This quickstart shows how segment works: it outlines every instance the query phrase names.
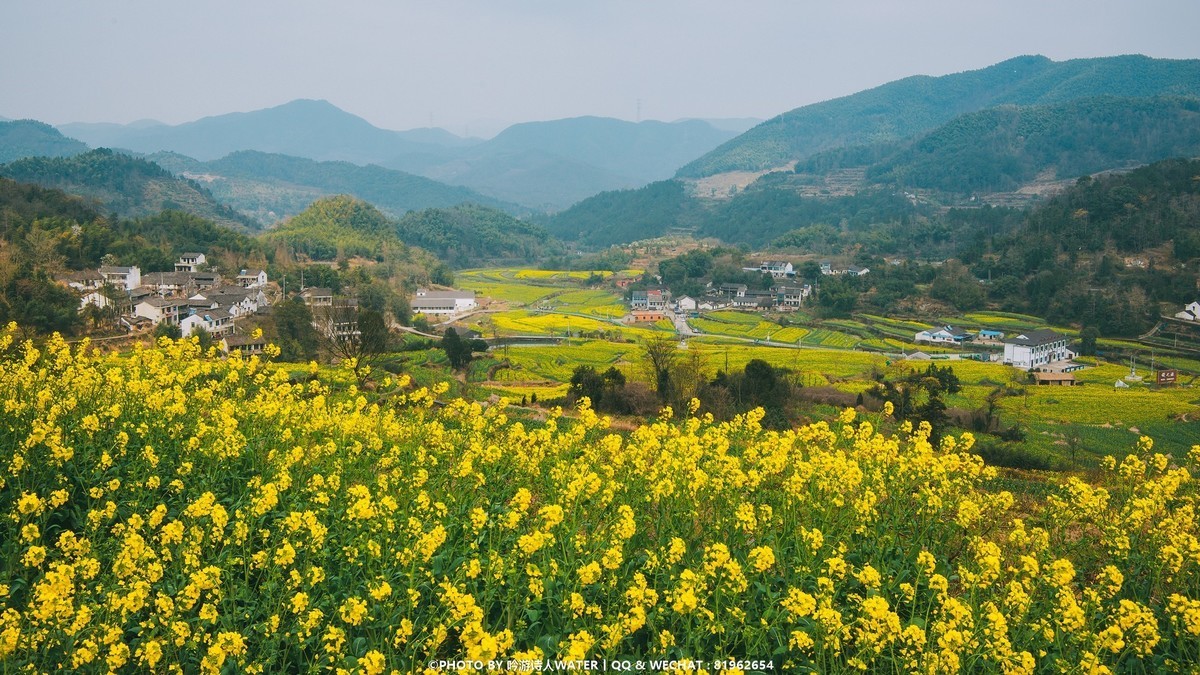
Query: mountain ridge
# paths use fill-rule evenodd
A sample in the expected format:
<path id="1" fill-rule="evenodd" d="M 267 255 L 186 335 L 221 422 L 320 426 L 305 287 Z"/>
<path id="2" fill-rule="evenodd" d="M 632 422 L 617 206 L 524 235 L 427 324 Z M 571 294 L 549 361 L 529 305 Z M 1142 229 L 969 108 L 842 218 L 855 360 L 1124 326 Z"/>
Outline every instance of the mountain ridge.
<path id="1" fill-rule="evenodd" d="M 1029 105 L 1060 102 L 1104 94 L 1119 96 L 1183 95 L 1200 96 L 1200 60 L 1157 59 L 1135 55 L 1054 61 L 1042 55 L 1015 57 L 984 68 L 940 76 L 915 75 L 890 82 L 857 93 L 796 108 L 764 122 L 678 169 L 676 178 L 700 178 L 734 170 L 757 171 L 776 168 L 828 149 L 909 137 L 925 132 L 962 114 L 1001 104 Z"/>

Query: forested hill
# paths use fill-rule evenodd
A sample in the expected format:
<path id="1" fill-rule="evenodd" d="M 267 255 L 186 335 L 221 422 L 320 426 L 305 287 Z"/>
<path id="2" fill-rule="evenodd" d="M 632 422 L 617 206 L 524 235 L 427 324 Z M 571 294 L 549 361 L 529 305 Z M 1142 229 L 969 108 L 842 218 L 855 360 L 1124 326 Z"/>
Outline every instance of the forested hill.
<path id="1" fill-rule="evenodd" d="M 584 200 L 564 211 L 543 219 L 543 224 L 554 235 L 564 240 L 598 248 L 657 236 L 674 227 L 691 228 L 698 225 L 701 207 L 699 201 L 690 196 L 679 181 L 670 180 L 651 183 L 638 189 L 604 192 Z"/>
<path id="2" fill-rule="evenodd" d="M 928 131 L 960 115 L 999 105 L 1040 105 L 1105 95 L 1124 97 L 1146 97 L 1162 95 L 1200 96 L 1200 60 L 1166 60 L 1134 55 L 1055 62 L 1041 56 L 1022 56 L 983 69 L 937 77 L 913 76 L 848 96 L 798 108 L 766 121 L 678 170 L 677 177 L 695 178 L 736 170 L 760 170 L 779 167 L 822 151 L 842 147 L 910 137 Z"/>
<path id="3" fill-rule="evenodd" d="M 1200 257 L 1200 160 L 1169 160 L 1149 165 L 1125 174 L 1081 179 L 1064 193 L 1029 212 L 1017 228 L 991 239 L 980 230 L 975 244 L 965 241 L 958 256 L 971 267 L 976 277 L 992 279 L 986 290 L 988 298 L 1006 310 L 1032 313 L 1057 323 L 1097 326 L 1103 335 L 1138 335 L 1156 322 L 1161 303 L 1177 307 L 1196 299 L 1196 266 Z"/>
<path id="4" fill-rule="evenodd" d="M 1200 98 L 1159 98 L 1129 99 L 1101 97 L 1043 106 L 1005 106 L 963 115 L 867 170 L 866 176 L 871 182 L 960 193 L 1012 191 L 1047 171 L 1059 178 L 1070 178 L 1116 168 L 1135 166 L 1177 156 L 1190 157 L 1200 156 Z"/>
<path id="5" fill-rule="evenodd" d="M 16 121 L 0 121 L 0 164 L 27 157 L 43 156 L 48 157 L 67 157 L 88 151 L 87 144 L 64 136 L 52 126 L 32 120 L 20 120 Z"/>
<path id="6" fill-rule="evenodd" d="M 1171 244 L 1170 252 L 1179 263 L 1200 258 L 1200 160 L 1175 159 L 1155 163 L 1121 175 L 1081 179 L 1066 192 L 1050 200 L 1030 213 L 1026 226 L 1015 239 L 1056 243 L 1048 250 L 1098 252 L 1110 248 L 1127 253 L 1136 253 Z"/>
<path id="7" fill-rule="evenodd" d="M 246 257 L 256 250 L 254 240 L 241 233 L 189 214 L 169 211 L 134 219 L 116 217 L 103 213 L 85 199 L 52 188 L 0 178 L 0 211 L 6 216 L 0 223 L 0 240 L 27 254 L 41 251 L 32 256 L 40 263 L 46 263 L 48 272 L 96 268 L 106 254 L 113 255 L 119 264 L 140 266 L 143 271 L 171 271 L 180 253 L 197 250 L 206 251 L 213 260 L 219 259 L 221 251 L 230 251 Z"/>
<path id="8" fill-rule="evenodd" d="M 429 209 L 408 213 L 397 224 L 397 234 L 404 243 L 431 251 L 452 266 L 459 267 L 513 263 L 529 263 L 555 255 L 561 255 L 564 249 L 558 241 L 550 236 L 542 227 L 519 220 L 503 212 L 478 205 L 463 205 L 445 209 Z"/>
<path id="9" fill-rule="evenodd" d="M 173 171 L 203 180 L 210 191 L 223 202 L 266 225 L 300 213 L 317 198 L 342 194 L 351 195 L 373 204 L 390 215 L 398 217 L 409 211 L 469 203 L 484 204 L 515 213 L 523 212 L 522 207 L 484 196 L 466 187 L 454 186 L 405 172 L 372 165 L 364 166 L 338 161 L 318 161 L 285 155 L 251 151 L 238 151 L 218 160 L 202 162 L 174 153 L 157 153 L 149 158 Z"/>
<path id="10" fill-rule="evenodd" d="M 136 217 L 155 215 L 165 210 L 175 210 L 209 220 L 219 225 L 245 231 L 252 231 L 258 228 L 254 222 L 220 203 L 205 189 L 195 182 L 177 177 L 154 163 L 104 149 L 98 149 L 70 157 L 35 157 L 22 159 L 0 166 L 0 175 L 20 182 L 33 183 L 92 199 L 119 216 Z"/>
<path id="11" fill-rule="evenodd" d="M 444 209 L 428 209 L 409 213 L 397 222 L 368 203 L 345 194 L 317 200 L 305 210 L 261 237 L 268 245 L 281 244 L 318 260 L 332 260 L 349 256 L 383 259 L 408 246 L 435 254 L 453 266 L 479 265 L 500 261 L 531 262 L 544 256 L 561 254 L 562 246 L 540 227 L 520 221 L 500 211 L 476 205 L 465 205 Z"/>
<path id="12" fill-rule="evenodd" d="M 267 244 L 283 244 L 293 251 L 305 254 L 316 260 L 333 260 L 340 257 L 359 256 L 372 258 L 383 256 L 403 246 L 396 235 L 394 222 L 372 205 L 347 194 L 317 200 L 301 213 L 287 220 L 277 228 L 261 236 Z"/>

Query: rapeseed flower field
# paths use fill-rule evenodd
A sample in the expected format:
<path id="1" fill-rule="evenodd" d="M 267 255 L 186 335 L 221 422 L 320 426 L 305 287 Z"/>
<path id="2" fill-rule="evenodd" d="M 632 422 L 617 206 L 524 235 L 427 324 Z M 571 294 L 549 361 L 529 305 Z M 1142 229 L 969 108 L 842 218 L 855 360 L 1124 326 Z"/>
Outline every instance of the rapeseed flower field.
<path id="1" fill-rule="evenodd" d="M 383 378 L 371 392 L 290 373 L 259 359 L 202 354 L 195 342 L 166 340 L 118 359 L 60 340 L 17 344 L 12 328 L 0 334 L 0 462 L 0 668 L 25 672 L 435 672 L 438 660 L 670 659 L 675 668 L 709 672 L 724 658 L 745 659 L 773 672 L 1049 672 L 1186 671 L 1200 660 L 1200 559 L 1196 482 L 1200 445 L 1180 460 L 1157 453 L 1148 437 L 1089 482 L 1072 476 L 1037 503 L 988 487 L 995 472 L 972 453 L 970 434 L 930 443 L 929 428 L 845 410 L 838 419 L 781 432 L 764 431 L 759 410 L 720 424 L 684 409 L 620 435 L 585 405 L 535 423 L 510 419 L 504 406 L 456 400 L 434 405 L 443 389 Z"/>

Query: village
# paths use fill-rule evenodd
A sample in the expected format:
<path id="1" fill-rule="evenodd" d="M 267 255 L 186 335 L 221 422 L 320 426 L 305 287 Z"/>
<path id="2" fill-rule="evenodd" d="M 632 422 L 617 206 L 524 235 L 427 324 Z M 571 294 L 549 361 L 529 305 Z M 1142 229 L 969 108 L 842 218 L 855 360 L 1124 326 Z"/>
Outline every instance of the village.
<path id="1" fill-rule="evenodd" d="M 238 327 L 238 319 L 269 313 L 271 305 L 289 297 L 279 285 L 270 282 L 266 270 L 246 268 L 227 279 L 210 266 L 203 252 L 183 252 L 175 262 L 173 271 L 142 273 L 137 266 L 103 265 L 96 269 L 62 274 L 57 280 L 80 294 L 80 313 L 112 316 L 119 328 L 130 333 L 145 333 L 166 327 L 183 338 L 203 333 L 225 352 L 261 353 L 267 342 Z M 734 311 L 768 319 L 798 312 L 815 299 L 815 285 L 799 278 L 792 262 L 768 259 L 742 271 L 770 277 L 757 287 L 747 283 L 706 283 L 703 295 L 675 297 L 665 285 L 630 290 L 631 278 L 611 279 L 609 285 L 624 296 L 627 312 L 622 316 L 613 315 L 609 320 L 630 326 L 670 326 L 682 340 L 708 335 L 698 320 L 715 313 Z M 1049 328 L 1004 331 L 987 327 L 966 328 L 934 319 L 902 341 L 912 347 L 890 355 L 908 361 L 965 359 L 1003 364 L 1028 372 L 1032 382 L 1045 385 L 1076 385 L 1075 372 L 1086 366 L 1075 360 L 1079 349 L 1070 336 Z M 327 287 L 303 285 L 303 275 L 299 290 L 291 293 L 312 311 L 314 328 L 322 335 L 340 340 L 357 335 L 356 298 L 340 296 Z M 477 291 L 451 288 L 418 288 L 408 301 L 414 316 L 436 318 L 447 325 L 489 305 L 485 294 L 483 305 Z M 837 267 L 825 259 L 819 262 L 821 276 L 868 275 L 871 270 L 853 265 Z M 1194 302 L 1163 320 L 1194 325 L 1200 321 L 1200 302 Z M 770 334 L 751 341 L 766 347 L 817 347 L 775 341 Z"/>

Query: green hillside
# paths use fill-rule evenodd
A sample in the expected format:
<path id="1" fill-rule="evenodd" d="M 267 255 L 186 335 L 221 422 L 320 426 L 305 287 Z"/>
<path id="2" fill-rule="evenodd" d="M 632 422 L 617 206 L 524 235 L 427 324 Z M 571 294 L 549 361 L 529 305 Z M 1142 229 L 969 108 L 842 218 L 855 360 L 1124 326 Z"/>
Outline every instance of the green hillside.
<path id="1" fill-rule="evenodd" d="M 564 211 L 544 219 L 543 223 L 550 232 L 561 239 L 599 248 L 605 246 L 658 236 L 675 227 L 693 228 L 697 225 L 702 207 L 699 201 L 690 196 L 680 182 L 670 180 L 651 183 L 639 189 L 604 192 L 584 200 Z"/>
<path id="2" fill-rule="evenodd" d="M 563 253 L 563 247 L 541 227 L 515 218 L 501 211 L 476 205 L 463 205 L 444 209 L 429 209 L 408 213 L 396 224 L 396 232 L 403 242 L 432 252 L 452 266 L 460 267 L 510 263 L 527 263 Z"/>
<path id="3" fill-rule="evenodd" d="M 16 121 L 0 121 L 0 164 L 28 157 L 67 157 L 88 151 L 87 144 L 64 136 L 52 126 L 31 120 L 20 120 Z"/>
<path id="4" fill-rule="evenodd" d="M 1200 156 L 1200 99 L 1188 98 L 1123 99 L 1102 97 L 1044 106 L 1006 106 L 964 115 L 942 126 L 886 160 L 873 165 L 865 172 L 868 180 L 911 188 L 922 188 L 961 193 L 1014 190 L 1048 170 L 1059 178 L 1069 178 L 1111 169 L 1139 165 L 1177 156 Z"/>
<path id="5" fill-rule="evenodd" d="M 485 196 L 468 188 L 450 185 L 405 172 L 373 165 L 363 166 L 340 161 L 321 162 L 297 157 L 253 151 L 240 151 L 214 161 L 202 162 L 174 153 L 158 153 L 149 157 L 167 168 L 203 180 L 210 191 L 223 202 L 263 224 L 270 224 L 299 213 L 316 199 L 339 194 L 351 195 L 373 204 L 386 213 L 398 217 L 409 211 L 469 203 L 479 203 L 518 213 L 523 212 L 521 207 Z"/>
<path id="6" fill-rule="evenodd" d="M 348 195 L 321 198 L 314 202 L 304 211 L 286 221 L 277 228 L 262 235 L 262 240 L 269 245 L 284 244 L 295 252 L 302 253 L 316 260 L 329 260 L 349 256 L 360 256 L 374 259 L 382 254 L 385 248 L 396 248 L 404 246 L 396 236 L 394 222 L 372 205 Z"/>
<path id="7" fill-rule="evenodd" d="M 58 189 L 94 200 L 105 208 L 122 217 L 142 217 L 155 215 L 164 210 L 181 211 L 226 227 L 246 231 L 257 229 L 253 221 L 217 202 L 213 195 L 194 181 L 179 178 L 154 163 L 102 148 L 70 157 L 51 158 L 37 157 L 22 159 L 0 166 L 0 175 L 14 180 Z"/>
<path id="8" fill-rule="evenodd" d="M 1196 299 L 1196 265 L 1200 258 L 1200 160 L 1169 160 L 1149 165 L 1125 174 L 1081 179 L 1073 187 L 1030 212 L 1018 228 L 992 236 L 961 241 L 959 255 L 978 277 L 992 279 L 987 291 L 990 299 L 1006 310 L 1035 314 L 1053 322 L 1097 326 L 1104 335 L 1136 335 L 1152 327 L 1162 303 L 1177 307 Z M 1142 263 L 1125 264 L 1126 258 Z"/>
<path id="9" fill-rule="evenodd" d="M 1055 62 L 1041 56 L 1022 56 L 983 69 L 938 77 L 920 76 L 906 78 L 845 97 L 801 107 L 778 116 L 725 143 L 704 156 L 680 168 L 677 177 L 696 178 L 734 170 L 760 170 L 778 167 L 825 150 L 913 136 L 930 130 L 962 114 L 1004 104 L 1029 105 L 1056 103 L 1095 96 L 1146 97 L 1159 95 L 1200 96 L 1200 60 L 1164 60 L 1135 55 Z"/>

